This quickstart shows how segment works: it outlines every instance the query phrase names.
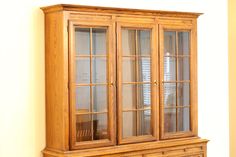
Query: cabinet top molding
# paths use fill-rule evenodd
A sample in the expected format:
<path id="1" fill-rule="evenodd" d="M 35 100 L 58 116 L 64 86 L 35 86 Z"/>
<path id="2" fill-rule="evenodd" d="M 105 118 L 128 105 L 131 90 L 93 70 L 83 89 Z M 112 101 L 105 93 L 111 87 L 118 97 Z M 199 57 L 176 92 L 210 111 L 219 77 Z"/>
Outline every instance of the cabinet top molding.
<path id="1" fill-rule="evenodd" d="M 120 14 L 130 14 L 139 15 L 156 16 L 160 16 L 179 17 L 183 17 L 196 18 L 202 14 L 202 13 L 185 12 L 169 11 L 152 10 L 138 9 L 120 8 L 107 7 L 95 6 L 78 5 L 68 4 L 58 4 L 56 5 L 48 6 L 40 8 L 45 12 L 43 13 L 47 13 L 59 11 L 70 11 L 89 12 L 99 12 L 103 13 Z"/>

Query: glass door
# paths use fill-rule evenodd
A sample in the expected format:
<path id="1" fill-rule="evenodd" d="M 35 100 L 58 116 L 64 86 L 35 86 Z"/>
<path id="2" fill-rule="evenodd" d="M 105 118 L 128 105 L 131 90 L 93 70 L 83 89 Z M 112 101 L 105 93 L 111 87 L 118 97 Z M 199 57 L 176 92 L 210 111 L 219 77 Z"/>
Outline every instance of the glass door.
<path id="1" fill-rule="evenodd" d="M 154 25 L 149 25 L 149 27 L 140 24 L 138 28 L 136 24 L 119 23 L 118 26 L 118 140 L 120 144 L 127 143 L 148 141 L 155 140 L 157 135 L 156 122 L 157 118 L 156 111 L 156 96 L 157 82 L 156 73 L 155 69 L 156 65 L 155 57 L 157 57 L 156 52 L 156 48 L 154 44 L 156 42 L 154 33 L 156 33 Z"/>
<path id="2" fill-rule="evenodd" d="M 112 29 L 112 25 L 103 23 L 92 25 L 91 22 L 87 25 L 76 23 L 71 23 L 70 32 L 70 79 L 70 93 L 71 115 L 71 144 L 72 148 L 80 149 L 114 144 L 115 140 L 115 130 L 113 102 L 114 92 L 112 59 L 113 59 L 112 55 L 114 54 L 113 49 L 110 43 L 113 41 L 111 33 Z"/>
<path id="3" fill-rule="evenodd" d="M 162 123 L 162 138 L 170 138 L 190 136 L 193 135 L 194 123 L 193 119 L 197 118 L 193 116 L 197 114 L 197 113 L 192 114 L 195 109 L 195 95 L 193 88 L 195 88 L 196 79 L 193 73 L 192 75 L 190 68 L 195 69 L 190 65 L 195 65 L 195 58 L 192 56 L 194 49 L 190 47 L 194 44 L 191 39 L 193 34 L 191 28 L 181 27 L 175 27 L 172 26 L 168 27 L 161 27 L 160 31 L 161 49 L 161 75 L 162 83 L 161 81 L 162 99 L 161 103 Z"/>

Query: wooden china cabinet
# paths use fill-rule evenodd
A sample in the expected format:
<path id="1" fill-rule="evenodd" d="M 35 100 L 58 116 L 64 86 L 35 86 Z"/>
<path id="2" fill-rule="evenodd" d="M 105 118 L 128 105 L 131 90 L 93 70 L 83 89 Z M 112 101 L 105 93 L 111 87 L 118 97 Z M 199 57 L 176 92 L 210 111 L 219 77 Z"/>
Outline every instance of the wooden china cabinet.
<path id="1" fill-rule="evenodd" d="M 46 147 L 43 151 L 44 157 L 123 157 L 206 157 L 206 148 L 207 141 L 198 137 L 197 125 L 198 121 L 197 112 L 197 18 L 200 14 L 192 13 L 161 11 L 129 9 L 98 7 L 62 4 L 42 8 L 45 14 L 46 74 Z"/>

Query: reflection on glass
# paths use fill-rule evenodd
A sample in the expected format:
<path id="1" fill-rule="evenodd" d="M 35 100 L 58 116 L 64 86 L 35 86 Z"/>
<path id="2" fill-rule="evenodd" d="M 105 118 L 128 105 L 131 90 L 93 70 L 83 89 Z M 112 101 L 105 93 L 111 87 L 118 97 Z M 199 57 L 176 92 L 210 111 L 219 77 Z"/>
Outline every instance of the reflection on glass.
<path id="1" fill-rule="evenodd" d="M 189 61 L 189 57 L 181 57 L 179 58 L 178 59 L 178 80 L 190 80 L 190 72 L 189 65 L 190 67 Z"/>
<path id="2" fill-rule="evenodd" d="M 178 102 L 178 105 L 181 106 L 190 105 L 190 90 L 189 83 L 178 83 L 178 100 L 177 98 Z"/>
<path id="3" fill-rule="evenodd" d="M 104 83 L 108 82 L 106 80 L 107 73 L 106 69 L 107 71 L 106 62 L 106 58 L 100 57 L 93 57 L 92 62 L 92 82 L 95 83 Z"/>
<path id="4" fill-rule="evenodd" d="M 106 29 L 98 28 L 75 28 L 75 47 L 77 55 L 75 59 L 75 83 L 78 84 L 75 91 L 76 119 L 76 142 L 85 141 L 90 141 L 104 139 L 108 139 L 108 119 L 107 115 L 108 109 L 108 89 L 107 85 L 95 84 L 96 83 L 107 83 L 107 56 L 95 56 L 98 55 L 107 55 L 107 34 Z M 91 56 L 79 56 L 81 55 L 90 55 Z M 90 49 L 94 50 L 90 54 Z M 92 39 L 89 38 L 91 34 Z M 88 84 L 87 86 L 84 84 Z"/>
<path id="5" fill-rule="evenodd" d="M 88 86 L 79 86 L 81 87 L 77 87 L 76 90 L 76 111 L 80 113 L 82 113 L 89 112 L 90 110 L 90 87 Z"/>
<path id="6" fill-rule="evenodd" d="M 140 55 L 150 55 L 151 51 L 151 42 L 150 44 L 151 37 L 150 30 L 137 30 L 137 41 L 138 47 L 137 54 Z"/>
<path id="7" fill-rule="evenodd" d="M 106 86 L 96 85 L 98 86 L 93 86 L 93 111 L 96 112 L 106 112 L 107 110 L 107 86 Z"/>
<path id="8" fill-rule="evenodd" d="M 190 43 L 189 45 L 190 41 L 189 32 L 178 32 L 178 54 L 181 55 L 189 55 L 190 47 Z"/>
<path id="9" fill-rule="evenodd" d="M 176 53 L 176 32 L 174 31 L 165 31 L 164 34 L 164 55 L 166 56 L 171 55 L 175 55 Z"/>
<path id="10" fill-rule="evenodd" d="M 91 115 L 77 115 L 76 118 L 76 140 L 77 142 L 84 141 L 91 141 L 92 139 L 92 134 L 93 136 L 92 129 L 92 120 Z"/>
<path id="11" fill-rule="evenodd" d="M 75 31 L 75 46 L 76 54 L 79 55 L 89 55 L 90 53 L 90 29 L 88 28 L 76 28 Z"/>
<path id="12" fill-rule="evenodd" d="M 144 111 L 138 111 L 137 114 L 137 125 L 138 123 L 137 132 L 137 136 L 146 135 L 150 135 L 151 133 L 151 110 L 146 110 Z"/>
<path id="13" fill-rule="evenodd" d="M 78 58 L 76 61 L 75 73 L 76 77 L 75 76 L 76 80 L 76 83 L 90 83 L 90 59 L 88 58 Z"/>
<path id="14" fill-rule="evenodd" d="M 136 109 L 136 108 L 141 109 L 150 109 L 151 105 L 151 85 L 149 84 L 138 85 L 126 84 L 127 85 L 123 85 L 123 88 L 122 92 L 123 96 L 122 97 L 123 106 L 123 110 Z"/>
<path id="15" fill-rule="evenodd" d="M 127 85 L 123 85 L 122 90 L 122 102 L 123 110 L 134 109 L 136 108 L 136 85 L 128 84 Z"/>
<path id="16" fill-rule="evenodd" d="M 167 132 L 176 132 L 176 109 L 174 108 L 172 109 L 164 109 L 164 131 Z"/>
<path id="17" fill-rule="evenodd" d="M 167 106 L 176 106 L 176 83 L 165 83 L 164 86 L 164 105 Z"/>
<path id="18" fill-rule="evenodd" d="M 176 131 L 189 131 L 190 129 L 190 113 L 189 108 L 179 108 L 178 111 L 178 130 Z"/>
<path id="19" fill-rule="evenodd" d="M 94 125 L 93 130 L 94 128 L 94 140 L 107 139 L 108 137 L 108 133 L 107 114 L 94 114 L 93 117 Z"/>
<path id="20" fill-rule="evenodd" d="M 145 84 L 141 85 L 137 85 L 138 89 L 137 90 L 137 96 L 138 94 L 137 102 L 138 108 L 150 108 L 151 106 L 151 85 L 149 84 Z"/>
<path id="21" fill-rule="evenodd" d="M 135 74 L 136 69 L 135 71 L 136 68 L 135 63 L 135 58 L 127 57 L 129 58 L 124 57 L 126 58 L 123 58 L 123 67 L 122 65 L 123 74 L 122 72 L 123 82 L 135 82 L 136 77 L 135 76 L 136 72 Z"/>
<path id="22" fill-rule="evenodd" d="M 141 82 L 150 82 L 151 76 L 150 74 L 151 72 L 150 58 L 148 57 L 141 57 L 138 61 L 138 78 L 137 78 L 138 80 L 136 81 Z"/>
<path id="23" fill-rule="evenodd" d="M 151 134 L 151 83 L 150 85 L 151 79 L 151 30 L 122 29 L 122 50 L 123 54 L 122 61 L 122 80 L 124 84 L 122 86 L 122 91 L 123 127 L 122 125 L 123 133 L 123 138 L 127 138 L 133 136 L 140 136 L 147 135 Z M 146 109 L 143 111 L 137 109 L 139 109 Z M 146 82 L 143 85 L 142 82 Z"/>
<path id="24" fill-rule="evenodd" d="M 93 43 L 92 41 L 93 47 L 93 54 L 96 55 L 106 55 L 106 29 L 97 28 L 93 28 L 92 31 L 92 35 Z"/>
<path id="25" fill-rule="evenodd" d="M 141 57 L 141 58 L 137 60 L 137 66 L 136 68 L 135 58 L 130 57 L 127 57 L 123 58 L 123 76 L 123 82 L 150 82 L 151 76 L 151 67 L 150 58 L 148 57 Z"/>
<path id="26" fill-rule="evenodd" d="M 150 135 L 151 133 L 151 110 L 143 110 L 145 111 L 129 112 L 123 112 L 123 138 L 132 137 L 130 136 L 135 136 Z"/>
<path id="27" fill-rule="evenodd" d="M 176 58 L 174 57 L 164 57 L 164 81 L 171 81 L 176 80 Z"/>
<path id="28" fill-rule="evenodd" d="M 135 55 L 135 30 L 126 29 L 122 29 L 122 49 L 123 55 Z"/>
<path id="29" fill-rule="evenodd" d="M 136 119 L 137 117 L 136 112 L 123 112 L 123 128 L 122 126 L 123 130 L 123 138 L 131 137 L 132 136 L 136 136 L 137 134 L 137 132 L 136 127 L 137 129 L 136 123 Z"/>

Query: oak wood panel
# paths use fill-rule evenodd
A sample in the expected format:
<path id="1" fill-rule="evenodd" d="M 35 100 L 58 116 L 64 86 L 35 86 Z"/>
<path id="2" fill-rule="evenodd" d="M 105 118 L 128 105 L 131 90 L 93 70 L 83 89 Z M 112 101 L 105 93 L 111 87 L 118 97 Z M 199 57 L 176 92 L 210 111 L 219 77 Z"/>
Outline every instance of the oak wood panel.
<path id="1" fill-rule="evenodd" d="M 57 157 L 65 157 L 63 156 L 70 157 L 77 157 L 102 156 L 121 157 L 125 156 L 142 155 L 145 157 L 145 155 L 149 155 L 160 154 L 162 155 L 160 157 L 174 156 L 172 157 L 184 157 L 192 155 L 203 154 L 206 150 L 206 146 L 207 140 L 204 140 L 196 138 L 191 138 L 193 139 L 179 140 L 171 140 L 164 142 L 163 141 L 157 142 L 150 142 L 135 144 L 130 144 L 118 146 L 99 148 L 90 149 L 86 150 L 68 151 L 65 152 L 61 151 L 44 150 L 44 154 L 49 154 L 54 155 Z"/>
<path id="2" fill-rule="evenodd" d="M 191 40 L 191 51 L 190 49 L 191 54 L 191 58 L 190 77 L 191 81 L 190 85 L 192 89 L 191 90 L 190 94 L 192 106 L 191 113 L 191 121 L 195 121 L 194 122 L 191 126 L 192 127 L 192 131 L 194 135 L 198 135 L 198 71 L 197 64 L 198 66 L 197 43 L 197 21 L 195 18 L 193 21 L 193 26 L 191 34 L 192 35 Z"/>
<path id="3" fill-rule="evenodd" d="M 197 18 L 201 13 L 180 12 L 172 11 L 163 11 L 151 10 L 137 9 L 119 8 L 104 7 L 98 6 L 89 6 L 81 5 L 63 4 L 57 4 L 59 5 L 55 5 L 41 8 L 45 13 L 59 11 L 65 10 L 66 11 L 70 11 L 89 12 L 98 12 L 103 13 L 120 14 L 139 15 L 158 16 L 177 17 L 182 17 Z"/>
<path id="4" fill-rule="evenodd" d="M 112 19 L 112 15 L 110 14 L 105 14 L 107 15 L 96 13 L 92 13 L 88 12 L 84 13 L 78 12 L 69 12 L 69 16 L 70 20 L 74 20 L 75 19 L 79 20 L 94 21 L 94 20 L 99 21 L 111 21 Z"/>
<path id="5" fill-rule="evenodd" d="M 188 18 L 172 17 L 157 17 L 158 23 L 161 25 L 165 25 L 165 24 L 169 25 L 168 24 L 180 26 L 190 26 L 194 24 L 194 18 Z"/>
<path id="6" fill-rule="evenodd" d="M 68 139 L 69 135 L 68 130 L 69 125 L 68 118 L 69 111 L 68 108 L 68 53 L 66 44 L 67 39 L 66 24 L 64 20 L 64 12 L 53 12 L 55 13 L 45 14 L 45 51 L 46 51 L 45 55 L 46 87 L 46 126 L 47 124 L 46 131 L 46 147 L 62 150 L 69 150 L 69 143 Z"/>

